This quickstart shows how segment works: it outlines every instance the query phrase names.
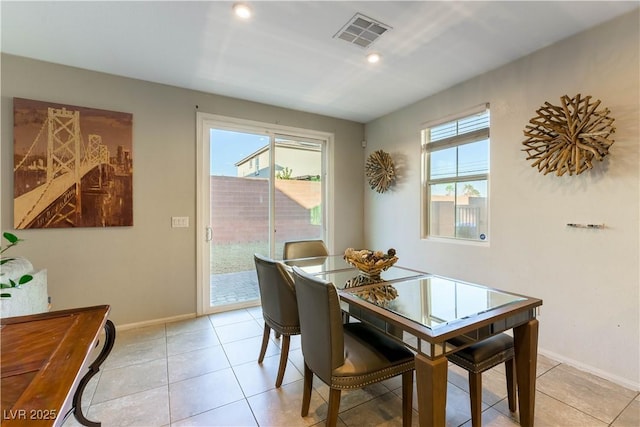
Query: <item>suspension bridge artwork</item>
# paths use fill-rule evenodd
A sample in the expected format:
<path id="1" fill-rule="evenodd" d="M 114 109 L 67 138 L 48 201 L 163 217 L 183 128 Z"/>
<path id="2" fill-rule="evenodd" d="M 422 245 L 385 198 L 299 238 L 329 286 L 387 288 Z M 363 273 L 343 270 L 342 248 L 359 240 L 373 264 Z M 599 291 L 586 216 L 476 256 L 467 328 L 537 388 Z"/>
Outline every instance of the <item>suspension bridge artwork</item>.
<path id="1" fill-rule="evenodd" d="M 14 98 L 14 229 L 37 228 L 133 226 L 133 207 L 132 184 L 133 167 L 132 146 L 132 114 L 18 98 Z"/>

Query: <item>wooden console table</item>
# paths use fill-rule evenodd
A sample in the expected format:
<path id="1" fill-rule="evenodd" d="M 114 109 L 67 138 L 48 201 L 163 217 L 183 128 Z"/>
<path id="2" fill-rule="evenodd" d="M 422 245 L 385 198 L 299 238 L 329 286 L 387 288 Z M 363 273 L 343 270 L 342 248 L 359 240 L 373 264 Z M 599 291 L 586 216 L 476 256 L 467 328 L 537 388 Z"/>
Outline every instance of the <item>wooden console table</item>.
<path id="1" fill-rule="evenodd" d="M 100 422 L 94 422 L 85 418 L 82 412 L 81 401 L 83 390 L 109 354 L 115 341 L 115 325 L 107 319 L 110 309 L 108 305 L 97 306 L 0 319 L 1 395 L 2 425 L 7 427 L 16 426 L 60 426 L 72 412 L 82 425 L 99 426 Z M 90 357 L 99 342 L 100 331 L 105 328 L 105 341 L 99 354 L 92 363 Z"/>

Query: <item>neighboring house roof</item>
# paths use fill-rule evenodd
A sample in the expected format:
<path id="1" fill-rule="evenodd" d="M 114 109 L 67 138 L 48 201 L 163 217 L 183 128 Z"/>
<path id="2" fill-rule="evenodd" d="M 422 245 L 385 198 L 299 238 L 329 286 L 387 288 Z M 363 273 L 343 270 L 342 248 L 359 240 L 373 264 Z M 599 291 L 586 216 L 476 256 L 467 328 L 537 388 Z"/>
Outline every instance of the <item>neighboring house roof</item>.
<path id="1" fill-rule="evenodd" d="M 269 146 L 268 144 L 263 147 L 259 149 L 247 156 L 235 163 L 234 166 L 238 167 L 239 166 L 244 163 L 258 156 L 264 152 L 268 150 Z"/>
<path id="2" fill-rule="evenodd" d="M 234 164 L 236 167 L 244 163 L 245 163 L 253 158 L 257 157 L 269 149 L 269 143 L 245 157 L 240 160 Z M 309 150 L 308 147 L 301 148 L 299 144 L 295 143 L 288 143 L 284 141 L 278 141 L 276 148 L 280 148 L 299 149 Z M 319 151 L 318 149 L 313 151 Z"/>

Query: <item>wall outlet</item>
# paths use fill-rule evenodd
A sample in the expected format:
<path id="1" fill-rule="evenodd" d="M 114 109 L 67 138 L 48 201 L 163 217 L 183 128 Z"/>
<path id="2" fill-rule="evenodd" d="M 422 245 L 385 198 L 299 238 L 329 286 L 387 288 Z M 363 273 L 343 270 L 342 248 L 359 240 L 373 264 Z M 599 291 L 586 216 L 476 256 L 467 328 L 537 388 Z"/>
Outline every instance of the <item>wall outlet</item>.
<path id="1" fill-rule="evenodd" d="M 174 228 L 188 228 L 189 226 L 189 217 L 171 217 L 171 227 Z"/>

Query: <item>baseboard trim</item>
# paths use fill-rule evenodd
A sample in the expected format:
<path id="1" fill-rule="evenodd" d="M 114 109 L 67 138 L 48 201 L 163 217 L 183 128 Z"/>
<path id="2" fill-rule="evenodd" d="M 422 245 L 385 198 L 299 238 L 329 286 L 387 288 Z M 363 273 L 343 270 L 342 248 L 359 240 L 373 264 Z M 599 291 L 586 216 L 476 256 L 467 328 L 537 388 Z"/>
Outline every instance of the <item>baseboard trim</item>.
<path id="1" fill-rule="evenodd" d="M 167 323 L 184 320 L 192 319 L 196 317 L 196 313 L 189 313 L 186 314 L 162 318 L 139 322 L 120 325 L 116 325 L 117 330 L 121 331 L 144 327 Z"/>
<path id="2" fill-rule="evenodd" d="M 586 372 L 615 383 L 621 386 L 637 392 L 640 391 L 640 383 L 631 381 L 627 378 L 620 377 L 573 359 L 561 355 L 556 353 L 539 348 L 538 353 L 555 361 L 556 361 Z"/>

